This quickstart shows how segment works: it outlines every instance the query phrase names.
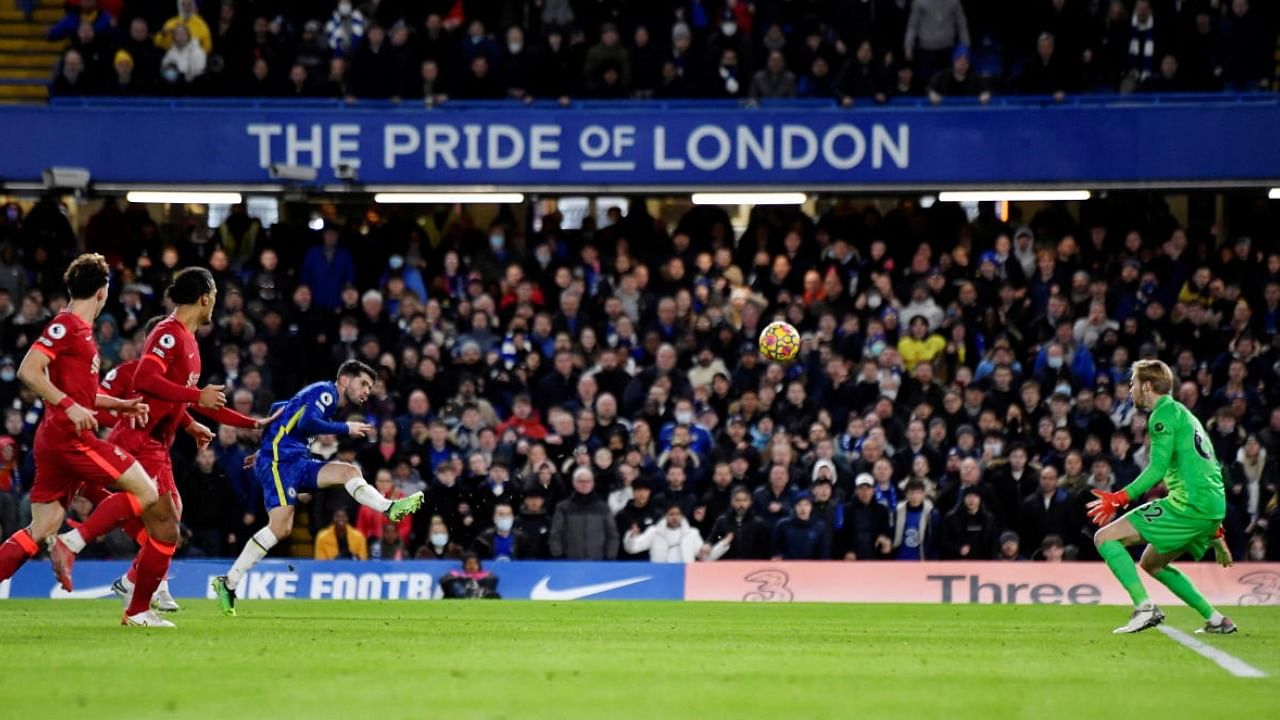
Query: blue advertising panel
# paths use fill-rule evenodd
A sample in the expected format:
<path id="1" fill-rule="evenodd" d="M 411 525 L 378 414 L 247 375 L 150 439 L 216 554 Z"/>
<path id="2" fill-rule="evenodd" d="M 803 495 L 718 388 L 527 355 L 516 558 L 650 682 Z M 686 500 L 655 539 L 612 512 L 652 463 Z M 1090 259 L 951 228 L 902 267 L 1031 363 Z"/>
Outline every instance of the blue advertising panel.
<path id="1" fill-rule="evenodd" d="M 459 562 L 433 561 L 379 562 L 286 560 L 271 560 L 260 563 L 237 590 L 241 599 L 395 599 L 424 600 L 441 598 L 440 579 L 461 567 Z M 498 577 L 498 591 L 504 598 L 560 601 L 622 599 L 635 600 L 682 599 L 684 595 L 684 567 L 680 565 L 606 562 L 531 562 L 488 563 L 485 569 Z M 76 588 L 71 594 L 59 589 L 46 562 L 30 562 L 6 583 L 0 583 L 0 598 L 112 598 L 111 583 L 128 569 L 129 562 L 103 561 L 81 561 L 74 568 Z M 170 591 L 177 598 L 213 598 L 209 585 L 213 577 L 226 573 L 232 561 L 178 561 L 173 562 L 169 573 Z"/>
<path id="2" fill-rule="evenodd" d="M 714 104 L 589 106 L 570 108 L 448 104 L 434 109 L 389 106 L 288 105 L 246 102 L 21 106 L 0 108 L 0 123 L 8 140 L 0 165 L 2 181 L 36 181 L 49 166 L 85 167 L 98 183 L 272 183 L 271 165 L 315 168 L 318 183 L 336 183 L 340 167 L 366 185 L 617 188 L 932 186 L 970 184 L 1162 182 L 1264 180 L 1280 177 L 1280 143 L 1267 141 L 1280 122 L 1280 101 L 1263 99 L 1244 102 L 1099 103 L 1095 104 L 854 108 L 805 105 L 744 108 Z"/>

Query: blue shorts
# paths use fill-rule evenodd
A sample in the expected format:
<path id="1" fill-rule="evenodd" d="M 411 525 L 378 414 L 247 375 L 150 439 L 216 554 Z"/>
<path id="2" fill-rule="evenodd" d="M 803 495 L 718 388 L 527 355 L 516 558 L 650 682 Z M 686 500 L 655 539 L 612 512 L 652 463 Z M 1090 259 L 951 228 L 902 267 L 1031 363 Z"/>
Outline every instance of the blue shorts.
<path id="1" fill-rule="evenodd" d="M 296 505 L 297 493 L 317 491 L 318 487 L 318 474 L 326 462 L 308 457 L 281 457 L 278 463 L 273 463 L 268 455 L 260 455 L 255 463 L 254 472 L 262 488 L 265 507 L 269 510 L 275 507 Z"/>

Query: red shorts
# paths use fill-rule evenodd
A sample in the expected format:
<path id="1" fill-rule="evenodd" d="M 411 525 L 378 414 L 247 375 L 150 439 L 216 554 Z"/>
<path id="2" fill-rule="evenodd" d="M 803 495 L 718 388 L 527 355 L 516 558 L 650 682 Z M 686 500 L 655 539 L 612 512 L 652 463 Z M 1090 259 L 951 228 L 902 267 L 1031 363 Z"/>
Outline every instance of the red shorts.
<path id="1" fill-rule="evenodd" d="M 147 473 L 156 481 L 158 494 L 162 496 L 170 493 L 177 494 L 176 484 L 173 473 L 171 456 L 169 450 L 158 443 L 147 443 L 144 447 L 128 448 Z"/>
<path id="2" fill-rule="evenodd" d="M 48 439 L 38 434 L 34 446 L 35 478 L 30 497 L 32 503 L 60 502 L 65 508 L 82 485 L 93 487 L 106 487 L 116 482 L 135 462 L 135 458 L 119 447 L 87 433 L 71 439 L 62 438 Z"/>

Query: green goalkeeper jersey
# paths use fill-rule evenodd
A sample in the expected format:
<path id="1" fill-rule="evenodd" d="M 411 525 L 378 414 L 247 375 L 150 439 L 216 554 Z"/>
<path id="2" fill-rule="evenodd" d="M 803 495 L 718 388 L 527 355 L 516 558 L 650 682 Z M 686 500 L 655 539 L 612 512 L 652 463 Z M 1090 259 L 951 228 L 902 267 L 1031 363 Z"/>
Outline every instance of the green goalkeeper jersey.
<path id="1" fill-rule="evenodd" d="M 1199 421 L 1184 405 L 1164 394 L 1156 402 L 1148 421 L 1148 434 L 1150 438 L 1150 462 L 1138 477 L 1125 488 L 1130 500 L 1137 500 L 1162 479 L 1168 488 L 1168 503 L 1187 514 L 1210 519 L 1221 519 L 1225 514 L 1225 496 L 1221 469 L 1208 435 Z"/>

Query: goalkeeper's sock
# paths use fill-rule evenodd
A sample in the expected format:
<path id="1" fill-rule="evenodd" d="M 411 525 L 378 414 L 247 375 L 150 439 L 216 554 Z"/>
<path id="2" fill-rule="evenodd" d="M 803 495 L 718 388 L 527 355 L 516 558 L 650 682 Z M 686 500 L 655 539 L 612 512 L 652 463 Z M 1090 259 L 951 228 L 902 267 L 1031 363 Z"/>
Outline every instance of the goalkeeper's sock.
<path id="1" fill-rule="evenodd" d="M 1151 575 L 1164 585 L 1186 604 L 1194 609 L 1205 619 L 1209 620 L 1216 615 L 1221 618 L 1207 600 L 1198 590 L 1187 576 L 1174 566 L 1168 565 Z"/>
<path id="2" fill-rule="evenodd" d="M 1098 548 L 1100 554 L 1113 574 L 1119 581 L 1130 596 L 1135 607 L 1139 606 L 1149 601 L 1149 596 L 1140 579 L 1136 564 L 1124 546 L 1119 541 L 1111 540 L 1102 543 Z"/>
<path id="3" fill-rule="evenodd" d="M 271 548 L 277 544 L 278 540 L 269 526 L 262 528 L 253 535 L 247 543 L 227 575 L 226 585 L 229 589 L 234 590 L 247 573 L 261 560 L 267 555 Z"/>
<path id="4" fill-rule="evenodd" d="M 371 486 L 362 478 L 349 479 L 345 484 L 345 488 L 349 495 L 361 505 L 372 508 L 380 513 L 385 513 L 392 506 L 393 501 L 385 497 L 375 488 Z"/>

